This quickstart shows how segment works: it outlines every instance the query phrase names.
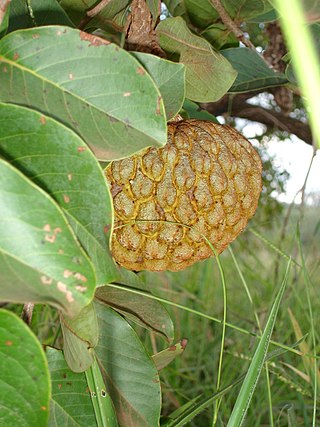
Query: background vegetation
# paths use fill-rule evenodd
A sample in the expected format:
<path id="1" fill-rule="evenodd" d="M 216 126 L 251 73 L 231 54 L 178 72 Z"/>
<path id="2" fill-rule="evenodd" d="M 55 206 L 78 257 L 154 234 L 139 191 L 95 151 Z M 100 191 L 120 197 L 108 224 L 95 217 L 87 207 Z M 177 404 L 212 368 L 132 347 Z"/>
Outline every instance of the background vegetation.
<path id="1" fill-rule="evenodd" d="M 245 426 L 310 426 L 319 424 L 319 312 L 320 226 L 318 196 L 303 197 L 301 206 L 281 204 L 274 196 L 284 192 L 287 173 L 275 167 L 263 144 L 268 138 L 295 135 L 311 146 L 313 139 L 303 101 L 274 3 L 266 0 L 211 0 L 173 0 L 162 3 L 155 1 L 35 1 L 0 1 L 0 211 L 0 298 L 5 308 L 0 310 L 0 403 L 5 410 L 0 422 L 8 426 L 181 426 L 237 426 L 242 422 L 235 410 L 246 410 Z M 131 273 L 114 265 L 108 246 L 113 215 L 109 193 L 101 169 L 111 160 L 129 155 L 148 145 L 164 145 L 166 137 L 166 122 L 179 112 L 186 117 L 224 121 L 237 127 L 237 117 L 263 125 L 258 147 L 264 162 L 264 187 L 257 213 L 245 232 L 218 258 L 202 262 L 178 273 Z M 320 13 L 316 2 L 304 1 L 304 16 L 318 49 Z M 249 405 L 241 406 L 240 396 L 244 396 Z"/>

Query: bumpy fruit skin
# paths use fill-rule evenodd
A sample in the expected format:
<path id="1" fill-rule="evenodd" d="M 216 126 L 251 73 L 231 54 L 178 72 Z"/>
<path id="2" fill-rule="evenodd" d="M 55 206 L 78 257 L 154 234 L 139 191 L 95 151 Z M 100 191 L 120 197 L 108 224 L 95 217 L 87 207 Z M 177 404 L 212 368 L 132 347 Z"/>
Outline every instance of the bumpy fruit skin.
<path id="1" fill-rule="evenodd" d="M 167 270 L 177 271 L 183 269 L 197 261 L 211 257 L 213 253 L 203 235 L 211 242 L 217 253 L 221 253 L 239 234 L 246 226 L 248 221 L 254 214 L 258 203 L 262 182 L 261 177 L 262 167 L 259 155 L 247 140 L 232 127 L 214 124 L 208 121 L 186 120 L 168 124 L 168 142 L 163 148 L 148 148 L 128 158 L 110 163 L 106 169 L 106 176 L 110 186 L 115 212 L 115 221 L 111 244 L 111 250 L 115 261 L 127 269 L 156 271 Z"/>

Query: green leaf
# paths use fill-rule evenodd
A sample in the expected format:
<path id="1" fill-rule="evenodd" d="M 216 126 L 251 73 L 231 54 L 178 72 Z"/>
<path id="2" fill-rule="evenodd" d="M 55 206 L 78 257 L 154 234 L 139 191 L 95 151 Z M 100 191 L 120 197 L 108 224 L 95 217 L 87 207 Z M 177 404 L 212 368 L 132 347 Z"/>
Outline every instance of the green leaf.
<path id="1" fill-rule="evenodd" d="M 211 43 L 214 48 L 218 50 L 222 48 L 222 47 L 226 48 L 230 47 L 239 46 L 239 41 L 231 31 L 222 23 L 216 23 L 207 27 L 201 34 L 204 37 Z"/>
<path id="2" fill-rule="evenodd" d="M 110 160 L 127 156 L 147 146 L 165 144 L 167 136 L 166 121 L 163 104 L 160 94 L 153 81 L 137 61 L 127 52 L 99 37 L 66 27 L 50 26 L 19 31 L 9 34 L 0 41 L 0 99 L 6 102 L 27 105 L 53 117 L 73 128 L 91 147 L 100 160 Z"/>
<path id="3" fill-rule="evenodd" d="M 157 20 L 160 12 L 159 8 L 160 4 L 159 0 L 146 0 L 146 3 L 152 15 L 153 20 L 154 24 Z"/>
<path id="4" fill-rule="evenodd" d="M 214 22 L 219 18 L 219 14 L 217 12 L 214 8 L 210 0 L 184 0 L 184 4 L 191 21 L 195 26 L 199 28 L 204 29 Z"/>
<path id="5" fill-rule="evenodd" d="M 9 21 L 10 5 L 10 0 L 2 0 L 0 4 L 0 38 L 4 36 L 7 30 Z"/>
<path id="6" fill-rule="evenodd" d="M 82 372 L 88 369 L 92 364 L 94 359 L 91 349 L 97 345 L 99 337 L 99 331 L 97 318 L 94 305 L 91 303 L 82 310 L 78 315 L 71 319 L 61 316 L 61 324 L 63 336 L 63 351 L 68 365 L 73 372 Z"/>
<path id="7" fill-rule="evenodd" d="M 220 53 L 213 51 L 212 47 L 206 40 L 191 33 L 184 20 L 180 17 L 164 19 L 157 27 L 157 31 L 161 47 L 169 54 L 175 55 L 179 55 L 179 62 L 186 64 L 186 97 L 194 101 L 203 102 L 211 102 L 216 101 L 222 97 L 228 90 L 236 78 L 236 72 L 231 65 Z"/>
<path id="8" fill-rule="evenodd" d="M 99 343 L 95 350 L 99 364 L 103 374 L 108 391 L 114 404 L 120 425 L 126 427 L 143 427 L 158 426 L 161 406 L 161 394 L 158 374 L 154 364 L 142 345 L 136 334 L 125 320 L 111 309 L 97 303 L 96 306 L 100 327 L 101 334 Z"/>
<path id="9" fill-rule="evenodd" d="M 9 32 L 25 28 L 31 28 L 35 26 L 50 25 L 62 25 L 73 26 L 72 22 L 56 0 L 29 0 L 29 3 L 25 0 L 12 0 L 11 5 L 9 23 Z"/>
<path id="10" fill-rule="evenodd" d="M 163 305 L 157 301 L 147 297 L 147 296 L 136 294 L 130 291 L 131 288 L 126 289 L 122 287 L 116 287 L 117 285 L 109 285 L 97 288 L 95 297 L 101 302 L 110 306 L 130 320 L 140 325 L 141 326 L 159 334 L 166 338 L 171 343 L 175 335 L 172 321 L 167 311 Z"/>
<path id="11" fill-rule="evenodd" d="M 11 312 L 0 309 L 0 405 L 1 409 L 0 422 L 2 426 L 11 427 L 25 427 L 29 426 L 46 427 L 49 413 L 50 384 L 49 372 L 45 356 L 40 343 L 32 332 L 23 321 Z"/>
<path id="12" fill-rule="evenodd" d="M 74 316 L 86 305 L 91 301 L 95 287 L 95 276 L 91 265 L 87 257 L 75 239 L 60 209 L 50 197 L 5 161 L 0 159 L 0 203 L 1 211 L 0 232 L 0 300 L 11 302 L 30 302 L 51 304 L 67 315 Z"/>
<path id="13" fill-rule="evenodd" d="M 61 0 L 60 5 L 68 14 L 77 27 L 87 12 L 98 4 L 96 0 Z M 110 0 L 98 14 L 90 21 L 89 26 L 94 26 L 94 23 L 99 24 L 99 28 L 104 28 L 107 21 L 112 21 L 116 16 L 119 13 L 127 7 L 131 0 Z"/>
<path id="14" fill-rule="evenodd" d="M 274 301 L 268 317 L 266 325 L 247 372 L 228 422 L 228 427 L 236 427 L 242 425 L 245 416 L 258 381 L 267 355 L 268 348 L 273 330 L 283 294 L 287 283 L 291 263 L 291 259 L 288 263 L 285 275 L 279 290 Z"/>
<path id="15" fill-rule="evenodd" d="M 281 73 L 277 73 L 270 69 L 262 58 L 255 52 L 248 48 L 232 48 L 221 51 L 222 55 L 229 60 L 233 67 L 238 71 L 238 75 L 229 92 L 233 93 L 238 92 L 244 92 L 282 85 L 288 83 L 288 81 L 285 75 Z"/>
<path id="16" fill-rule="evenodd" d="M 117 419 L 112 401 L 108 393 L 107 393 L 101 371 L 95 358 L 95 360 L 91 367 L 85 372 L 89 388 L 91 392 L 91 397 L 94 409 L 98 427 L 118 427 Z"/>
<path id="17" fill-rule="evenodd" d="M 73 427 L 97 427 L 94 411 L 86 378 L 84 373 L 74 373 L 68 367 L 61 351 L 48 347 L 47 346 L 46 351 L 51 377 L 52 396 L 50 404 L 50 411 L 48 427 L 60 427 L 64 426 Z"/>
<path id="18" fill-rule="evenodd" d="M 186 99 L 183 104 L 183 108 L 188 114 L 188 118 L 193 118 L 201 120 L 209 120 L 214 122 L 215 123 L 219 123 L 215 116 L 211 114 L 206 110 L 202 110 L 199 106 L 199 105 L 194 102 L 187 99 Z"/>
<path id="19" fill-rule="evenodd" d="M 139 52 L 131 52 L 136 57 L 153 79 L 157 86 L 162 96 L 167 118 L 168 121 L 178 114 L 183 104 L 185 93 L 185 68 L 184 64 L 180 64 L 165 60 L 156 56 Z"/>
<path id="20" fill-rule="evenodd" d="M 0 154 L 9 160 L 46 191 L 53 196 L 67 214 L 67 219 L 91 258 L 95 261 L 96 247 L 100 248 L 99 257 L 100 263 L 106 264 L 108 270 L 115 268 L 109 249 L 109 241 L 113 220 L 113 211 L 111 199 L 104 175 L 99 164 L 94 156 L 81 139 L 72 131 L 56 121 L 37 112 L 18 106 L 0 103 Z M 97 273 L 98 285 L 108 282 L 108 274 L 100 274 L 100 269 Z M 91 246 L 87 243 L 91 239 Z"/>
<path id="21" fill-rule="evenodd" d="M 156 366 L 158 371 L 162 369 L 168 365 L 177 357 L 181 355 L 184 351 L 188 342 L 185 338 L 177 343 L 156 354 L 152 356 L 152 358 Z"/>
<path id="22" fill-rule="evenodd" d="M 269 2 L 269 0 L 242 0 L 240 3 L 239 0 L 222 0 L 222 4 L 230 16 L 235 21 L 239 23 L 247 20 L 251 18 L 265 13 L 271 10 L 273 6 Z"/>

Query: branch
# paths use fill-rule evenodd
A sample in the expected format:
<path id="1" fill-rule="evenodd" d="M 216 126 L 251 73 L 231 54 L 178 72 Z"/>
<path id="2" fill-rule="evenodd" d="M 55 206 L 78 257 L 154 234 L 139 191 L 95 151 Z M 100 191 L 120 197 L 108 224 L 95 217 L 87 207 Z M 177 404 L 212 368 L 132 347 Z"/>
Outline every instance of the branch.
<path id="1" fill-rule="evenodd" d="M 212 3 L 217 12 L 219 13 L 221 20 L 231 32 L 233 32 L 236 37 L 240 41 L 246 46 L 251 49 L 255 50 L 255 47 L 250 40 L 246 38 L 244 34 L 240 29 L 235 23 L 224 8 L 220 1 L 221 0 L 211 0 Z"/>
<path id="2" fill-rule="evenodd" d="M 227 114 L 231 116 L 246 119 L 252 121 L 258 122 L 265 125 L 268 129 L 272 130 L 276 129 L 280 131 L 285 131 L 289 133 L 294 134 L 299 138 L 311 146 L 313 142 L 311 130 L 308 124 L 271 109 L 271 110 L 262 107 L 249 104 L 247 100 L 256 95 L 256 92 L 248 92 L 248 93 L 233 95 L 226 95 L 217 102 L 205 104 L 201 104 L 201 108 L 205 109 L 216 116 Z"/>

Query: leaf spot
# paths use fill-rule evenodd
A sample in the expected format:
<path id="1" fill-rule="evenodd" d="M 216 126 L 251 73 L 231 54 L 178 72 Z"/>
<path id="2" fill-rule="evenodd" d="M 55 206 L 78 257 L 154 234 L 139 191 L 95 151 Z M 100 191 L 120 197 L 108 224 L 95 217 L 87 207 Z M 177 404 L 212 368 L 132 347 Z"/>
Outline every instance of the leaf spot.
<path id="1" fill-rule="evenodd" d="M 56 227 L 54 230 L 54 234 L 57 234 L 63 231 L 62 230 L 60 227 Z"/>
<path id="2" fill-rule="evenodd" d="M 64 278 L 68 278 L 73 275 L 73 272 L 69 270 L 65 269 L 67 270 L 64 270 L 63 275 Z"/>
<path id="3" fill-rule="evenodd" d="M 74 74 L 70 73 L 69 72 L 69 76 L 68 76 L 70 80 L 73 80 L 74 78 Z"/>
<path id="4" fill-rule="evenodd" d="M 101 392 L 100 391 L 102 397 L 106 397 L 107 394 L 105 390 L 102 389 Z"/>
<path id="5" fill-rule="evenodd" d="M 143 67 L 138 67 L 137 70 L 136 70 L 139 75 L 144 75 L 146 73 Z"/>
<path id="6" fill-rule="evenodd" d="M 131 92 L 127 92 L 123 93 L 124 98 L 125 97 L 127 97 L 131 96 Z"/>
<path id="7" fill-rule="evenodd" d="M 78 152 L 80 153 L 85 151 L 86 149 L 86 147 L 84 146 L 79 146 L 77 149 Z"/>
<path id="8" fill-rule="evenodd" d="M 70 197 L 66 195 L 63 195 L 64 202 L 66 203 L 66 204 L 70 202 Z"/>
<path id="9" fill-rule="evenodd" d="M 80 280 L 84 282 L 87 282 L 87 278 L 81 274 L 79 273 L 75 273 L 74 275 L 76 279 Z"/>
<path id="10" fill-rule="evenodd" d="M 46 123 L 46 118 L 44 116 L 40 116 L 39 120 L 42 125 L 45 125 Z"/>
<path id="11" fill-rule="evenodd" d="M 57 289 L 61 292 L 62 292 L 66 293 L 67 291 L 67 287 L 63 282 L 59 281 L 57 283 Z"/>
<path id="12" fill-rule="evenodd" d="M 41 410 L 46 411 L 47 409 L 47 407 L 45 406 L 41 406 Z"/>
<path id="13" fill-rule="evenodd" d="M 111 228 L 109 224 L 108 224 L 106 225 L 105 225 L 103 230 L 106 235 L 110 230 L 110 228 Z"/>
<path id="14" fill-rule="evenodd" d="M 76 285 L 75 288 L 77 291 L 84 293 L 87 289 L 87 287 L 85 286 L 80 285 Z"/>
<path id="15" fill-rule="evenodd" d="M 7 67 L 5 65 L 2 70 L 3 70 L 4 73 L 7 73 L 8 71 Z"/>
<path id="16" fill-rule="evenodd" d="M 44 231 L 48 232 L 52 231 L 51 230 L 50 224 L 45 224 L 43 228 Z"/>
<path id="17" fill-rule="evenodd" d="M 12 346 L 13 344 L 14 343 L 10 340 L 7 340 L 5 343 L 6 346 Z"/>
<path id="18" fill-rule="evenodd" d="M 56 236 L 54 235 L 46 235 L 45 238 L 45 240 L 49 242 L 50 243 L 54 243 L 56 239 Z"/>
<path id="19" fill-rule="evenodd" d="M 17 60 L 19 57 L 19 55 L 16 51 L 13 56 L 13 60 Z"/>
<path id="20" fill-rule="evenodd" d="M 188 343 L 188 340 L 185 338 L 181 340 L 180 343 L 183 350 L 185 349 Z"/>
<path id="21" fill-rule="evenodd" d="M 62 388 L 62 384 L 58 384 L 58 388 L 61 389 Z"/>
<path id="22" fill-rule="evenodd" d="M 47 285 L 51 285 L 53 280 L 50 278 L 44 275 L 40 277 L 40 279 L 42 283 Z"/>
<path id="23" fill-rule="evenodd" d="M 37 39 L 41 36 L 38 34 L 33 34 L 32 37 L 33 39 Z"/>
<path id="24" fill-rule="evenodd" d="M 162 97 L 160 96 L 158 96 L 157 100 L 157 104 L 156 113 L 157 115 L 161 115 L 161 107 L 160 109 L 161 105 Z"/>
<path id="25" fill-rule="evenodd" d="M 80 37 L 82 41 L 88 41 L 90 42 L 89 46 L 93 46 L 108 45 L 110 44 L 110 42 L 106 40 L 88 33 L 84 32 L 85 31 L 80 31 Z"/>
<path id="26" fill-rule="evenodd" d="M 59 249 L 58 252 L 59 254 L 63 254 L 64 252 L 64 250 L 63 249 Z"/>
<path id="27" fill-rule="evenodd" d="M 168 351 L 175 351 L 176 349 L 176 345 L 172 345 L 174 346 L 170 346 L 168 349 Z"/>
<path id="28" fill-rule="evenodd" d="M 73 177 L 73 176 L 70 172 L 67 176 L 69 181 L 71 181 Z"/>
<path id="29" fill-rule="evenodd" d="M 70 301 L 70 303 L 74 302 L 74 299 L 71 291 L 67 291 L 66 293 L 66 297 L 69 303 Z"/>

